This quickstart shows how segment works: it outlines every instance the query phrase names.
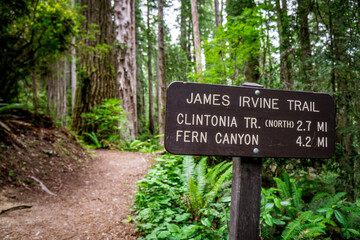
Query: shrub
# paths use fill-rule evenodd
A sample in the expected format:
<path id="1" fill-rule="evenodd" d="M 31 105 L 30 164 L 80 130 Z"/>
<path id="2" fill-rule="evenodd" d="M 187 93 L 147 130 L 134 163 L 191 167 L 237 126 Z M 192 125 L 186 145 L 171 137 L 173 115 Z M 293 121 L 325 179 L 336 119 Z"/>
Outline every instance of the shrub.
<path id="1" fill-rule="evenodd" d="M 84 140 L 89 143 L 94 143 L 96 147 L 110 147 L 113 145 L 117 146 L 120 142 L 127 134 L 126 126 L 128 122 L 126 118 L 126 114 L 121 105 L 121 100 L 115 98 L 111 99 L 107 99 L 99 106 L 95 108 L 89 113 L 82 114 L 81 117 L 85 119 L 86 123 L 91 126 L 92 132 L 85 134 L 88 137 Z"/>

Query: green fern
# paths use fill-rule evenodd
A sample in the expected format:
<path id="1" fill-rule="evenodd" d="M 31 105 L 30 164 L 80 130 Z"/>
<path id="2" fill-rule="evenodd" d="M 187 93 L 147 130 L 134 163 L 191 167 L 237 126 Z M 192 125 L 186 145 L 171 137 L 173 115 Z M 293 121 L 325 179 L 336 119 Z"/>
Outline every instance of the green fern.
<path id="1" fill-rule="evenodd" d="M 183 169 L 181 177 L 183 182 L 184 182 L 184 186 L 186 187 L 186 192 L 189 193 L 189 184 L 190 180 L 193 176 L 194 168 L 195 167 L 194 158 L 191 156 L 185 156 L 184 160 L 183 161 Z"/>
<path id="2" fill-rule="evenodd" d="M 278 189 L 279 187 L 280 191 L 279 193 L 282 200 L 285 201 L 291 199 L 291 194 L 290 190 L 285 183 L 285 182 L 278 178 L 275 177 L 273 178 L 275 181 Z"/>
<path id="3" fill-rule="evenodd" d="M 26 109 L 27 107 L 25 105 L 17 103 L 13 104 L 6 104 L 2 106 L 0 106 L 0 113 L 4 112 L 10 109 Z"/>
<path id="4" fill-rule="evenodd" d="M 298 210 L 296 211 L 301 211 L 303 205 L 302 196 L 302 189 L 298 188 L 295 182 L 296 181 L 292 179 L 290 182 L 291 182 L 291 188 L 292 198 L 293 206 Z"/>
<path id="5" fill-rule="evenodd" d="M 334 205 L 345 195 L 347 194 L 344 192 L 340 192 L 338 193 L 334 196 L 329 199 L 322 207 L 323 208 L 330 208 Z"/>
<path id="6" fill-rule="evenodd" d="M 210 185 L 214 185 L 217 180 L 219 175 L 221 174 L 226 170 L 232 165 L 232 162 L 223 162 L 217 165 L 210 171 L 208 173 L 206 176 L 210 183 Z"/>
<path id="7" fill-rule="evenodd" d="M 207 195 L 207 197 L 204 204 L 204 208 L 206 208 L 210 202 L 214 201 L 213 200 L 217 195 L 219 191 L 224 183 L 226 179 L 230 177 L 232 173 L 232 166 L 227 169 L 227 171 L 223 174 L 222 174 L 215 184 L 214 184 L 212 188 Z"/>
<path id="8" fill-rule="evenodd" d="M 184 185 L 185 193 L 183 197 L 183 202 L 191 212 L 195 220 L 199 220 L 203 215 L 206 209 L 211 210 L 215 210 L 208 207 L 219 195 L 220 190 L 232 183 L 227 180 L 230 178 L 232 171 L 231 162 L 223 162 L 217 165 L 211 169 L 207 172 L 207 157 L 202 158 L 197 165 L 194 162 L 194 158 L 190 156 L 186 156 L 183 161 L 183 170 L 181 176 Z"/>
<path id="9" fill-rule="evenodd" d="M 89 137 L 94 144 L 95 144 L 96 148 L 101 148 L 102 146 L 99 141 L 95 133 L 93 132 L 91 133 L 84 133 L 85 135 Z"/>
<path id="10" fill-rule="evenodd" d="M 189 182 L 189 192 L 190 196 L 191 208 L 195 217 L 195 220 L 199 220 L 201 215 L 200 212 L 203 206 L 202 198 L 200 194 L 199 193 L 198 188 L 193 178 L 191 178 Z"/>
<path id="11" fill-rule="evenodd" d="M 207 161 L 207 157 L 205 157 L 201 159 L 196 168 L 197 176 L 197 183 L 199 194 L 202 196 L 204 194 L 206 186 L 206 180 L 205 175 L 206 177 Z"/>
<path id="12" fill-rule="evenodd" d="M 282 233 L 281 236 L 283 240 L 289 240 L 294 239 L 299 236 L 300 232 L 304 230 L 303 227 L 304 223 L 309 219 L 312 214 L 311 210 L 306 212 L 302 212 L 299 217 L 290 223 L 289 223 L 285 229 Z"/>

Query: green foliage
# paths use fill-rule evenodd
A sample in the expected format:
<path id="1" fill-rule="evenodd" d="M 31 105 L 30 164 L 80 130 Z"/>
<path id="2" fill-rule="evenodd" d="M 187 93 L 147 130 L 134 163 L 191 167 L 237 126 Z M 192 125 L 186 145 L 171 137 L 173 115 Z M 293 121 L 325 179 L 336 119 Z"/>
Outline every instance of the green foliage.
<path id="1" fill-rule="evenodd" d="M 231 162 L 226 163 L 222 162 L 211 169 L 207 172 L 208 167 L 207 164 L 207 157 L 202 158 L 199 163 L 195 165 L 193 157 L 189 156 L 186 156 L 183 162 L 182 180 L 185 188 L 184 191 L 184 198 L 183 202 L 188 212 L 191 213 L 195 221 L 198 221 L 204 217 L 216 218 L 222 209 L 216 204 L 220 197 L 225 193 L 220 191 L 223 190 L 230 185 L 230 180 L 232 171 Z M 209 208 L 216 213 L 215 215 L 209 214 Z"/>
<path id="2" fill-rule="evenodd" d="M 227 239 L 230 211 L 231 193 L 231 162 L 224 161 L 214 166 L 209 165 L 207 156 L 199 159 L 189 156 L 176 156 L 167 154 L 155 159 L 158 162 L 144 179 L 138 182 L 138 192 L 135 197 L 135 203 L 132 209 L 136 215 L 134 219 L 138 229 L 145 239 Z M 299 182 L 285 173 L 280 178 L 274 178 L 275 187 L 262 188 L 262 192 L 260 222 L 262 239 L 360 239 L 359 227 L 360 223 L 360 201 L 354 203 L 345 199 L 346 193 L 342 192 L 334 193 L 333 189 L 318 184 L 318 180 L 305 179 Z"/>
<path id="3" fill-rule="evenodd" d="M 125 140 L 125 144 L 120 148 L 125 151 L 135 152 L 150 153 L 152 154 L 161 151 L 163 151 L 163 149 L 158 140 L 157 139 L 158 137 L 156 136 L 152 138 L 148 138 L 148 139 L 143 141 L 138 139 L 139 140 L 134 140 L 130 142 L 126 141 Z"/>
<path id="4" fill-rule="evenodd" d="M 24 104 L 15 103 L 13 104 L 0 104 L 0 113 L 2 114 L 10 110 L 15 109 L 26 109 L 26 106 L 22 105 Z"/>
<path id="5" fill-rule="evenodd" d="M 71 40 L 70 37 L 75 35 L 78 29 L 77 15 L 66 0 L 57 1 L 51 0 L 46 1 L 16 1 L 16 3 L 11 1 L 1 1 L 0 6 L 0 19 L 5 19 L 2 22 L 0 36 L 0 44 L 2 49 L 0 52 L 0 83 L 2 87 L 0 90 L 0 101 L 9 102 L 13 102 L 20 92 L 21 81 L 25 81 L 27 77 L 37 64 L 41 61 L 46 61 L 45 59 L 64 51 L 70 47 Z"/>
<path id="6" fill-rule="evenodd" d="M 135 197 L 135 203 L 133 207 L 133 212 L 137 215 L 134 219 L 138 229 L 148 239 L 225 239 L 228 231 L 227 226 L 229 219 L 229 185 L 227 181 L 231 176 L 231 163 L 222 163 L 213 167 L 207 166 L 207 158 L 202 158 L 196 165 L 194 157 L 188 156 L 176 156 L 167 154 L 155 159 L 158 162 L 144 179 L 138 182 L 138 192 Z"/>
<path id="7" fill-rule="evenodd" d="M 207 66 L 206 70 L 204 73 L 204 81 L 210 83 L 231 84 L 238 85 L 246 80 L 244 75 L 238 69 L 242 69 L 246 61 L 253 57 L 257 57 L 259 55 L 260 43 L 260 39 L 263 34 L 260 27 L 263 21 L 260 11 L 260 9 L 245 9 L 240 16 L 230 18 L 225 27 L 220 26 L 217 30 L 214 38 L 210 41 L 205 41 L 203 47 L 204 47 Z"/>
<path id="8" fill-rule="evenodd" d="M 112 147 L 112 145 L 118 146 L 120 142 L 127 133 L 125 127 L 128 122 L 126 118 L 125 112 L 121 105 L 121 100 L 115 98 L 104 100 L 102 104 L 94 109 L 89 113 L 82 114 L 81 117 L 90 125 L 93 130 L 91 134 L 86 132 L 87 140 L 85 137 L 85 141 L 95 143 L 96 147 Z"/>
<path id="9" fill-rule="evenodd" d="M 302 197 L 302 190 L 298 185 L 295 180 L 284 173 L 282 179 L 274 178 L 277 188 L 262 189 L 261 212 L 261 235 L 266 239 L 303 239 L 307 238 L 314 239 L 324 239 L 331 236 L 336 236 L 342 239 L 355 239 L 360 238 L 359 230 L 360 218 L 360 207 L 359 203 L 352 203 L 343 198 L 347 193 L 340 192 L 332 196 L 328 193 L 324 192 L 317 193 L 308 203 Z"/>
<path id="10" fill-rule="evenodd" d="M 94 143 L 96 148 L 101 148 L 102 146 L 99 141 L 95 133 L 93 132 L 91 133 L 85 133 L 86 136 L 90 138 L 90 140 Z"/>

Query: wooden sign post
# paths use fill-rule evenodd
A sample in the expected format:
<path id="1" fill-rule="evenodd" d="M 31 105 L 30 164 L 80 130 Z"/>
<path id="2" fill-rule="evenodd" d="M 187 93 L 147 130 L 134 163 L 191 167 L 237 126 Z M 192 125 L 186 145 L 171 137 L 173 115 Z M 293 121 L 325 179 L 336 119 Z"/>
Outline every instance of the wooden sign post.
<path id="1" fill-rule="evenodd" d="M 260 213 L 261 191 L 262 160 L 246 157 L 233 157 L 233 164 L 232 186 L 231 199 L 231 207 L 229 231 L 229 240 L 235 240 L 239 239 L 246 240 L 252 240 L 259 239 L 259 221 Z"/>
<path id="2" fill-rule="evenodd" d="M 229 156 L 233 156 L 233 177 L 230 225 L 229 233 L 231 240 L 236 239 L 250 240 L 259 238 L 259 227 L 262 157 L 322 158 L 330 158 L 335 152 L 335 108 L 333 99 L 330 95 L 321 93 L 264 89 L 259 85 L 230 86 L 179 82 L 174 82 L 169 85 L 167 92 L 165 138 L 165 147 L 168 152 L 175 154 Z"/>
<path id="3" fill-rule="evenodd" d="M 261 194 L 262 158 L 240 157 L 233 157 L 232 187 L 231 194 L 231 207 L 229 231 L 229 240 L 235 240 L 239 239 L 250 240 L 255 240 L 259 239 L 259 222 L 260 214 Z M 242 86 L 251 87 L 264 88 L 260 85 L 256 84 L 245 84 Z"/>

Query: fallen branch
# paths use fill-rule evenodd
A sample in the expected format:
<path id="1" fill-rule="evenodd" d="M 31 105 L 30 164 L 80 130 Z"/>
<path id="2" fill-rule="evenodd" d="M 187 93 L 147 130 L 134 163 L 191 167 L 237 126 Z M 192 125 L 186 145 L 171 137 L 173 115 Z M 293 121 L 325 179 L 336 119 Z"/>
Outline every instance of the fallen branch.
<path id="1" fill-rule="evenodd" d="M 29 178 L 31 178 L 40 184 L 42 190 L 51 195 L 56 196 L 57 196 L 57 195 L 51 192 L 40 180 L 32 176 Z"/>
<path id="2" fill-rule="evenodd" d="M 18 206 L 12 207 L 1 211 L 0 214 L 0 215 L 10 211 L 25 209 L 33 207 L 29 205 L 20 205 Z"/>

